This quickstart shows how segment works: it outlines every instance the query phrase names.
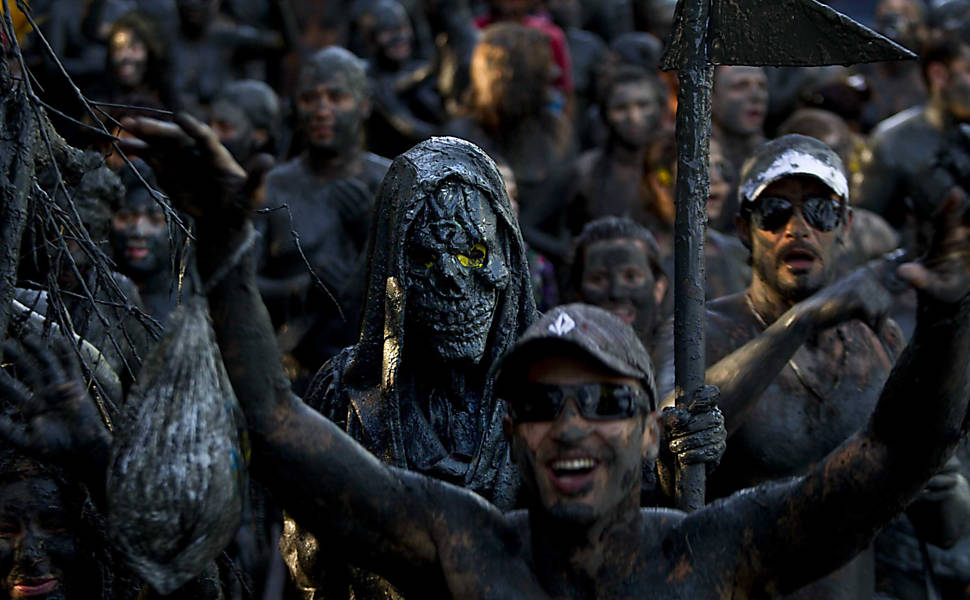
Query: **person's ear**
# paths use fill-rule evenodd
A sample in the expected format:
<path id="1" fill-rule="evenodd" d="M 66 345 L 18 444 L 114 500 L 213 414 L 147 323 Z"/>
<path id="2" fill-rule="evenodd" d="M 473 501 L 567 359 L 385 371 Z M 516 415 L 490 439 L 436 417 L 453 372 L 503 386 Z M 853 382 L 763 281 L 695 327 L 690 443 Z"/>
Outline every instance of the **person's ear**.
<path id="1" fill-rule="evenodd" d="M 361 98 L 358 109 L 362 122 L 367 120 L 371 113 L 372 107 L 372 103 L 369 97 L 365 96 Z"/>
<path id="2" fill-rule="evenodd" d="M 945 88 L 947 85 L 949 77 L 947 66 L 942 62 L 932 62 L 926 66 L 926 74 L 929 87 L 931 92 L 936 92 Z"/>
<path id="3" fill-rule="evenodd" d="M 846 219 L 841 229 L 840 235 L 840 239 L 843 243 L 847 242 L 849 237 L 851 233 L 854 213 L 853 214 L 853 209 L 849 207 L 846 213 Z"/>
<path id="4" fill-rule="evenodd" d="M 662 306 L 669 284 L 668 278 L 664 275 L 660 275 L 656 280 L 654 285 L 653 292 L 657 306 Z"/>
<path id="5" fill-rule="evenodd" d="M 661 426 L 658 411 L 653 411 L 644 417 L 644 426 L 641 450 L 641 455 L 645 461 L 652 461 L 656 459 L 659 449 L 659 445 L 661 437 Z"/>
<path id="6" fill-rule="evenodd" d="M 749 250 L 750 250 L 752 246 L 751 242 L 750 221 L 739 214 L 735 219 L 736 229 L 738 237 L 744 246 Z"/>

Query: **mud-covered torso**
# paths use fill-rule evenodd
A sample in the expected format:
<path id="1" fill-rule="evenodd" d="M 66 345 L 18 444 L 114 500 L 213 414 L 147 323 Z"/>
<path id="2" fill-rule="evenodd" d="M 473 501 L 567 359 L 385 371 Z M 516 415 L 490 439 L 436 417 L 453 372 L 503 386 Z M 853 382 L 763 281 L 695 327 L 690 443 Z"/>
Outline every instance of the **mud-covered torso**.
<path id="1" fill-rule="evenodd" d="M 664 509 L 642 509 L 640 516 L 639 540 L 632 534 L 631 544 L 640 546 L 634 551 L 627 545 L 614 557 L 606 549 L 604 563 L 608 566 L 593 580 L 567 576 L 561 572 L 551 576 L 543 576 L 527 513 L 520 511 L 507 514 L 503 524 L 471 522 L 435 536 L 442 575 L 440 579 L 402 577 L 395 581 L 405 593 L 414 586 L 422 598 L 569 599 L 611 600 L 647 598 L 669 600 L 708 598 L 725 600 L 750 596 L 763 582 L 747 566 L 748 556 L 742 550 L 747 538 L 761 535 L 771 527 L 769 520 L 749 528 L 740 528 L 737 516 L 724 519 L 723 510 L 714 510 L 692 523 L 681 512 Z M 738 510 L 738 516 L 745 515 L 756 505 L 751 504 Z M 448 521 L 448 508 L 442 508 L 440 516 L 443 523 Z M 618 566 L 619 573 L 607 571 Z"/>
<path id="2" fill-rule="evenodd" d="M 754 404 L 739 429 L 731 436 L 721 464 L 708 483 L 708 499 L 722 497 L 734 491 L 766 481 L 803 474 L 867 422 L 876 404 L 894 361 L 874 331 L 860 321 L 850 321 L 837 327 L 824 331 L 814 340 L 800 347 L 772 383 Z M 708 315 L 707 362 L 713 364 L 761 333 L 763 327 L 751 312 L 741 293 L 710 303 Z"/>
<path id="3" fill-rule="evenodd" d="M 306 271 L 306 266 L 291 232 L 296 231 L 302 251 L 326 284 L 336 287 L 354 269 L 363 250 L 377 188 L 388 166 L 387 160 L 367 153 L 361 156 L 359 173 L 341 179 L 327 180 L 312 174 L 303 156 L 282 164 L 267 175 L 266 208 L 273 209 L 268 216 L 266 226 L 266 250 L 263 274 L 270 277 L 290 277 Z"/>
<path id="4" fill-rule="evenodd" d="M 730 438 L 721 464 L 708 480 L 708 501 L 760 483 L 804 474 L 859 429 L 865 426 L 874 408 L 894 362 L 890 352 L 874 331 L 860 321 L 849 321 L 826 331 L 800 348 L 751 408 L 744 422 Z M 741 293 L 710 303 L 708 313 L 707 363 L 713 364 L 762 332 L 764 327 L 751 312 Z M 874 562 L 871 550 L 866 550 L 844 566 L 785 598 L 822 598 L 831 599 L 871 597 L 874 590 Z"/>
<path id="5" fill-rule="evenodd" d="M 640 198 L 640 185 L 643 174 L 641 169 L 635 169 L 627 165 L 617 165 L 602 149 L 595 149 L 586 152 L 577 159 L 574 166 L 576 179 L 574 195 L 569 204 L 568 225 L 574 235 L 578 233 L 586 223 L 607 216 L 625 217 L 647 225 L 651 224 Z"/>

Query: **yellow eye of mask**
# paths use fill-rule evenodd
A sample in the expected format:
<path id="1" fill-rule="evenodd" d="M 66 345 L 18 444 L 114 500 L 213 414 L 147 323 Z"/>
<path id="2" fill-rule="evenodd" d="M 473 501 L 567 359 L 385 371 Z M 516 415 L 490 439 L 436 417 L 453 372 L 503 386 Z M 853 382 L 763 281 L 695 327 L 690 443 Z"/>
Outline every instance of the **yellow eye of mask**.
<path id="1" fill-rule="evenodd" d="M 484 265 L 487 254 L 487 250 L 483 244 L 475 244 L 467 254 L 458 254 L 456 255 L 459 262 L 462 266 L 472 268 L 479 268 Z"/>

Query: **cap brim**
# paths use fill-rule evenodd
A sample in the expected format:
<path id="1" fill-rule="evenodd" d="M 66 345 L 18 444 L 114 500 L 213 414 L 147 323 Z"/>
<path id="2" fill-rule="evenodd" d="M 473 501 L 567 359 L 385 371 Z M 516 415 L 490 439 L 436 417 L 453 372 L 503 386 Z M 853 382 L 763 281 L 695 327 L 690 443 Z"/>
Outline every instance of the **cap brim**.
<path id="1" fill-rule="evenodd" d="M 633 378 L 639 380 L 643 378 L 644 374 L 609 356 L 601 356 L 591 349 L 573 340 L 555 336 L 532 338 L 517 344 L 497 362 L 494 368 L 496 372 L 495 386 L 497 390 L 508 383 L 508 377 L 521 380 L 526 377 L 525 370 L 541 358 L 549 355 L 566 356 L 593 363 L 618 376 Z"/>

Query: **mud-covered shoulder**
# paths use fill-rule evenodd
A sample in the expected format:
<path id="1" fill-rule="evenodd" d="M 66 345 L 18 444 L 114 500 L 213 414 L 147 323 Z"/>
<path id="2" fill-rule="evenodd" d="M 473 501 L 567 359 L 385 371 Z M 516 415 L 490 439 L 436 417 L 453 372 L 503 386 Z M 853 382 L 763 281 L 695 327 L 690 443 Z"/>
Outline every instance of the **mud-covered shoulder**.
<path id="1" fill-rule="evenodd" d="M 711 365 L 741 346 L 756 335 L 759 329 L 758 324 L 746 304 L 745 291 L 719 298 L 707 303 L 706 308 L 707 328 L 706 332 L 707 364 Z"/>

